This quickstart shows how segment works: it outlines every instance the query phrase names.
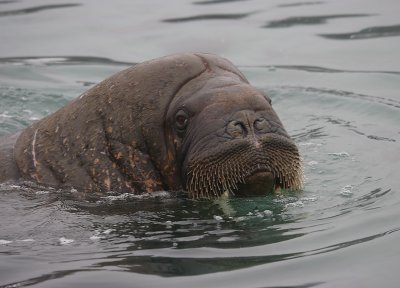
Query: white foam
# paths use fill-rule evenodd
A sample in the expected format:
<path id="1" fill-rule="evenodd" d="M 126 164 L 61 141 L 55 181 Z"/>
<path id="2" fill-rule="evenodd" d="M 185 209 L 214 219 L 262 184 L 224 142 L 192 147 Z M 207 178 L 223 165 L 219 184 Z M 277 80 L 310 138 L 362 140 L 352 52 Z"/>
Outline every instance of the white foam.
<path id="1" fill-rule="evenodd" d="M 300 201 L 305 202 L 316 202 L 318 199 L 318 197 L 304 197 L 300 199 L 302 200 Z"/>
<path id="2" fill-rule="evenodd" d="M 349 157 L 351 155 L 347 152 L 343 151 L 342 152 L 338 152 L 328 153 L 328 155 L 334 156 L 338 157 L 343 158 Z"/>
<path id="3" fill-rule="evenodd" d="M 42 190 L 40 191 L 35 192 L 36 195 L 41 195 L 48 194 L 51 192 Z"/>
<path id="4" fill-rule="evenodd" d="M 14 189 L 19 189 L 22 187 L 18 185 L 10 185 L 7 187 Z"/>
<path id="5" fill-rule="evenodd" d="M 6 245 L 12 243 L 13 241 L 6 240 L 0 239 L 0 245 Z"/>
<path id="6" fill-rule="evenodd" d="M 41 58 L 27 59 L 23 62 L 26 64 L 35 65 L 47 65 L 47 64 L 63 62 L 67 61 L 67 59 L 65 58 L 57 57 L 59 58 L 53 57 L 55 58 Z"/>
<path id="7" fill-rule="evenodd" d="M 235 241 L 239 239 L 239 237 L 233 237 L 235 236 L 229 237 L 225 236 L 220 238 L 216 241 L 221 242 L 231 242 Z"/>
<path id="8" fill-rule="evenodd" d="M 222 221 L 223 219 L 223 217 L 216 215 L 214 215 L 213 218 L 218 221 Z"/>
<path id="9" fill-rule="evenodd" d="M 104 238 L 98 235 L 94 235 L 90 237 L 90 240 L 95 241 L 97 241 L 102 239 Z"/>
<path id="10" fill-rule="evenodd" d="M 5 118 L 12 118 L 13 116 L 8 114 L 8 111 L 4 111 L 4 112 L 0 114 L 0 117 Z"/>
<path id="11" fill-rule="evenodd" d="M 72 239 L 68 239 L 64 237 L 62 237 L 59 239 L 59 243 L 62 245 L 67 245 L 72 243 L 76 240 Z"/>
<path id="12" fill-rule="evenodd" d="M 109 201 L 127 200 L 125 199 L 127 199 L 131 197 L 132 196 L 128 193 L 123 193 L 125 194 L 115 195 L 117 196 L 111 195 L 110 195 L 102 198 Z"/>
<path id="13" fill-rule="evenodd" d="M 346 197 L 350 197 L 354 194 L 352 190 L 353 190 L 354 186 L 350 185 L 347 185 L 341 189 L 340 194 L 342 196 Z"/>
<path id="14" fill-rule="evenodd" d="M 301 201 L 295 201 L 297 202 L 287 203 L 285 206 L 285 208 L 302 208 L 304 207 L 304 203 Z"/>
<path id="15" fill-rule="evenodd" d="M 17 240 L 19 242 L 35 242 L 35 240 L 31 238 L 27 238 L 29 239 Z"/>
<path id="16" fill-rule="evenodd" d="M 311 161 L 307 163 L 309 166 L 314 166 L 318 165 L 318 162 L 316 161 Z"/>
<path id="17" fill-rule="evenodd" d="M 297 145 L 302 146 L 322 146 L 322 144 L 318 143 L 311 142 L 308 142 L 304 143 L 300 143 Z"/>
<path id="18" fill-rule="evenodd" d="M 261 213 L 265 216 L 270 217 L 273 215 L 273 212 L 270 210 L 265 210 Z"/>
<path id="19" fill-rule="evenodd" d="M 112 194 L 101 198 L 102 200 L 98 202 L 111 201 L 127 200 L 136 199 L 140 200 L 144 199 L 165 198 L 171 198 L 173 194 L 167 191 L 157 191 L 149 193 L 138 194 L 138 195 L 130 193 L 126 193 L 117 195 L 112 195 L 116 193 L 113 191 L 109 191 L 108 194 Z"/>

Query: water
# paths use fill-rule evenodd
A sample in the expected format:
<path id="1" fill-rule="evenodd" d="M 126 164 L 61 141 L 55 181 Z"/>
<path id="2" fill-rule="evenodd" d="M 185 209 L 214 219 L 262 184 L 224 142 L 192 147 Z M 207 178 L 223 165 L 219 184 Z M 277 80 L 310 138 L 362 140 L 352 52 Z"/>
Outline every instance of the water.
<path id="1" fill-rule="evenodd" d="M 270 95 L 275 109 L 298 145 L 304 160 L 306 180 L 304 190 L 296 193 L 285 192 L 260 198 L 246 198 L 215 201 L 192 201 L 183 196 L 164 192 L 141 196 L 121 195 L 105 195 L 100 199 L 81 198 L 77 191 L 58 191 L 28 183 L 0 186 L 0 287 L 273 287 L 398 287 L 400 204 L 398 172 L 400 168 L 400 116 L 399 5 L 397 1 L 256 1 L 111 1 L 85 1 L 59 4 L 55 1 L 0 1 L 0 136 L 19 130 L 60 107 L 96 83 L 133 63 L 181 51 L 211 52 L 227 57 L 241 69 L 252 83 Z"/>

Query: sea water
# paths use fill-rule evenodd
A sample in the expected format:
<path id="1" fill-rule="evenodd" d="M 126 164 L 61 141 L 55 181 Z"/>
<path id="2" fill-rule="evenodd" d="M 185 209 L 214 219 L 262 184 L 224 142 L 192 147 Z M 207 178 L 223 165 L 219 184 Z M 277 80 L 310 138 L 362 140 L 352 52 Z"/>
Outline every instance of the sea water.
<path id="1" fill-rule="evenodd" d="M 296 192 L 284 191 L 278 194 L 254 198 L 235 198 L 212 201 L 191 200 L 182 195 L 165 191 L 140 195 L 120 194 L 114 191 L 97 198 L 84 198 L 75 189 L 59 190 L 26 182 L 0 185 L 0 287 L 309 287 L 397 287 L 400 280 L 398 273 L 400 229 L 400 95 L 400 30 L 398 1 L 332 1 L 257 0 L 239 1 L 197 0 L 151 1 L 94 1 L 64 2 L 36 0 L 32 1 L 0 1 L 0 135 L 12 134 L 61 107 L 98 82 L 132 64 L 172 53 L 187 51 L 210 52 L 226 57 L 239 67 L 253 85 L 267 93 L 286 128 L 300 149 L 304 164 L 305 180 L 304 190 Z"/>

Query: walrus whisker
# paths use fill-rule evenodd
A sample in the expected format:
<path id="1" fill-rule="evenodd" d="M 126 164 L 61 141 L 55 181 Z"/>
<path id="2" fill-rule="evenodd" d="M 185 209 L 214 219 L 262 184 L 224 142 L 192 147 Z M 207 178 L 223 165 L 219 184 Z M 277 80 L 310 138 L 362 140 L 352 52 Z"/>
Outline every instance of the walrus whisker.
<path id="1" fill-rule="evenodd" d="M 302 184 L 302 177 L 301 160 L 297 150 L 294 146 L 285 139 L 277 137 L 270 137 L 262 140 L 262 149 L 257 149 L 253 147 L 247 142 L 242 141 L 232 144 L 222 153 L 211 151 L 207 151 L 205 155 L 201 155 L 192 160 L 191 164 L 189 164 L 188 183 L 188 189 L 193 198 L 205 194 L 209 197 L 211 194 L 207 191 L 211 190 L 213 197 L 220 197 L 226 191 L 233 193 L 237 190 L 240 183 L 246 183 L 245 178 L 258 171 L 270 171 L 275 182 L 283 189 L 300 189 Z M 199 173 L 207 173 L 208 177 L 198 177 L 193 180 L 193 176 Z M 256 163 L 252 163 L 254 159 L 258 159 Z M 241 150 L 241 154 L 236 152 Z"/>

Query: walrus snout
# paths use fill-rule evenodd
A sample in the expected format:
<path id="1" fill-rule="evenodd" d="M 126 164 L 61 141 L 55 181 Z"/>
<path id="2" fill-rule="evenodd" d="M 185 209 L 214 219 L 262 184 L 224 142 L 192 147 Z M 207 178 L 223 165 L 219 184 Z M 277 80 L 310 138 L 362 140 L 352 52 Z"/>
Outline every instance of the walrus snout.
<path id="1" fill-rule="evenodd" d="M 302 185 L 302 167 L 299 152 L 295 144 L 290 138 L 276 134 L 268 134 L 258 139 L 259 147 L 247 138 L 230 140 L 208 149 L 204 149 L 202 153 L 198 153 L 188 161 L 187 183 L 186 187 L 191 195 L 195 198 L 216 198 L 227 192 L 233 195 L 244 196 L 251 196 L 264 195 L 274 191 L 279 187 L 285 189 L 299 189 Z"/>
<path id="2" fill-rule="evenodd" d="M 283 128 L 281 124 L 274 119 L 270 119 L 253 111 L 246 110 L 240 111 L 234 115 L 234 118 L 227 123 L 226 128 L 226 133 L 233 139 L 243 139 L 247 138 L 252 139 L 256 139 L 260 138 L 269 133 L 278 134 L 283 135 L 281 136 L 289 137 L 286 132 Z"/>
<path id="3" fill-rule="evenodd" d="M 230 121 L 227 126 L 227 133 L 234 138 L 243 138 L 247 137 L 252 134 L 254 136 L 260 132 L 269 131 L 271 130 L 271 125 L 266 119 L 262 118 L 257 118 L 251 122 L 253 122 L 254 123 L 249 122 L 252 120 L 245 119 L 241 119 Z"/>

